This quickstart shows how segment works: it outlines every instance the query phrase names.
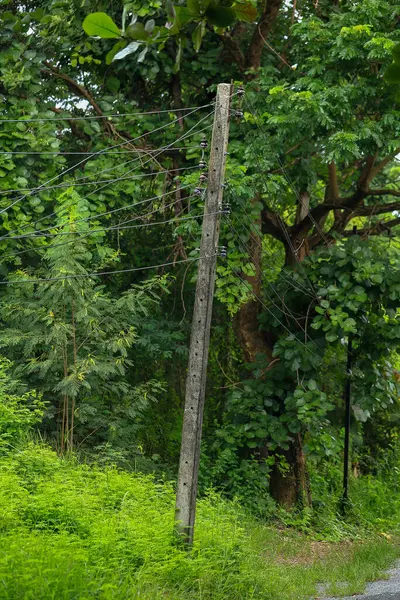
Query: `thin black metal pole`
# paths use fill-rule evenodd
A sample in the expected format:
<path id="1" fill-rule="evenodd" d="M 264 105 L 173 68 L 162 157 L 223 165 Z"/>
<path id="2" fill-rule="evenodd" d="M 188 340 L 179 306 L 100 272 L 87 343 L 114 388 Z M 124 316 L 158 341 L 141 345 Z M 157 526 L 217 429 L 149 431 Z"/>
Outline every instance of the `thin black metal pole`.
<path id="1" fill-rule="evenodd" d="M 344 449 L 344 465 L 343 488 L 343 502 L 347 504 L 348 498 L 348 489 L 349 467 L 350 436 L 351 414 L 351 380 L 352 358 L 352 335 L 350 334 L 348 338 L 347 360 L 346 373 L 346 379 L 344 391 L 345 407 L 345 426 Z"/>
<path id="2" fill-rule="evenodd" d="M 351 408 L 351 381 L 352 359 L 352 334 L 350 333 L 348 337 L 347 359 L 346 370 L 346 378 L 344 390 L 345 410 L 345 426 L 344 449 L 343 481 L 343 502 L 342 506 L 343 512 L 348 502 L 349 463 L 350 445 Z M 353 234 L 357 234 L 357 226 L 353 226 Z"/>

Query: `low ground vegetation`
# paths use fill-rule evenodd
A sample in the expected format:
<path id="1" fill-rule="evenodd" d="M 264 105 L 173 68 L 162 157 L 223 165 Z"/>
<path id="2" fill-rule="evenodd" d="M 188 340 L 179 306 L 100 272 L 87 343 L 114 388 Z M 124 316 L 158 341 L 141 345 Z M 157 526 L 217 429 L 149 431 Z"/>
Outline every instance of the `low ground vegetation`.
<path id="1" fill-rule="evenodd" d="M 2 456 L 0 463 L 0 549 L 1 596 L 4 600 L 101 599 L 226 599 L 300 600 L 316 596 L 318 583 L 325 583 L 332 592 L 353 593 L 362 589 L 365 582 L 378 576 L 400 553 L 397 537 L 400 511 L 400 501 L 394 489 L 379 479 L 362 478 L 352 484 L 352 513 L 344 520 L 338 516 L 336 499 L 321 485 L 318 510 L 275 512 L 268 521 L 257 519 L 242 507 L 240 501 L 227 500 L 211 490 L 199 501 L 195 546 L 189 555 L 173 536 L 174 504 L 174 488 L 171 482 L 157 480 L 151 475 L 123 471 L 111 465 L 102 467 L 81 463 L 73 456 L 61 459 L 46 445 L 30 442 Z M 346 587 L 337 588 L 337 582 L 347 582 Z"/>

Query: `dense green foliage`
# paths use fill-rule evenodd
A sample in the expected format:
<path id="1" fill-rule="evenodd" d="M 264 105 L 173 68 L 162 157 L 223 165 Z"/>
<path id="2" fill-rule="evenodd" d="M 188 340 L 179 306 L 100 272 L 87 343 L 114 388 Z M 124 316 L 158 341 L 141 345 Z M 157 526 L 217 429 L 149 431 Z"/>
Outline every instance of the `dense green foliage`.
<path id="1" fill-rule="evenodd" d="M 204 198 L 208 153 L 216 85 L 225 80 L 244 84 L 246 96 L 233 95 L 225 195 L 232 213 L 222 215 L 220 243 L 228 247 L 228 258 L 218 260 L 200 479 L 202 493 L 212 488 L 265 518 L 278 518 L 309 533 L 340 540 L 355 527 L 389 530 L 395 526 L 400 421 L 399 408 L 400 277 L 399 272 L 400 128 L 397 81 L 400 7 L 396 0 L 304 1 L 300 7 L 282 2 L 178 1 L 114 2 L 109 7 L 95 0 L 29 0 L 26 4 L 6 0 L 2 3 L 0 41 L 0 274 L 0 352 L 12 362 L 0 364 L 0 450 L 14 445 L 34 423 L 40 436 L 61 455 L 75 449 L 80 460 L 97 460 L 174 479 L 178 462 L 189 337 Z M 237 520 L 250 518 L 217 495 L 204 500 L 200 511 L 198 553 L 192 563 L 174 546 L 169 534 L 173 493 L 170 484 L 158 488 L 151 479 L 59 461 L 50 451 L 32 446 L 4 459 L 3 471 L 16 495 L 9 519 L 19 537 L 28 531 L 33 547 L 47 538 L 54 551 L 42 559 L 59 563 L 71 551 L 82 557 L 71 585 L 85 578 L 85 561 L 91 552 L 88 589 L 74 588 L 73 593 L 96 593 L 89 587 L 104 579 L 104 598 L 111 597 L 118 580 L 142 593 L 152 576 L 169 590 L 174 572 L 188 571 L 182 598 L 201 580 L 203 597 L 240 597 L 259 568 L 246 562 L 246 544 Z M 349 336 L 353 338 L 352 401 L 352 465 L 354 472 L 352 522 L 342 522 L 336 514 L 341 494 L 345 367 Z M 205 524 L 221 514 L 221 532 L 210 542 Z M 125 544 L 140 521 L 143 526 L 136 549 Z M 107 478 L 116 489 L 117 505 L 108 505 Z M 162 540 L 153 560 L 149 554 L 151 537 Z M 124 567 L 126 559 L 139 570 L 139 579 Z M 294 507 L 294 513 L 281 513 L 275 503 Z M 253 598 L 269 583 L 264 579 L 255 585 Z M 56 499 L 72 494 L 69 510 Z M 25 453 L 33 465 L 20 472 Z M 231 564 L 232 582 L 220 565 Z M 216 560 L 215 580 L 206 566 Z M 58 597 L 68 597 L 67 588 L 59 588 Z M 28 566 L 20 585 L 31 576 Z M 10 598 L 23 592 L 10 588 Z M 121 572 L 113 567 L 121 557 Z"/>
<path id="2" fill-rule="evenodd" d="M 348 582 L 342 593 L 352 593 L 361 589 L 366 580 L 376 577 L 398 554 L 398 549 L 376 533 L 389 529 L 393 534 L 398 532 L 400 508 L 398 478 L 382 472 L 378 478 L 363 477 L 353 487 L 353 509 L 345 522 L 337 518 L 334 496 L 340 491 L 337 474 L 331 467 L 325 474 L 319 471 L 312 474 L 316 497 L 316 513 L 275 513 L 281 522 L 280 531 L 257 522 L 237 502 L 227 501 L 211 490 L 199 503 L 197 533 L 194 547 L 189 555 L 173 535 L 174 491 L 171 483 L 138 473 L 123 472 L 110 462 L 106 467 L 80 463 L 73 457 L 61 459 L 47 446 L 30 441 L 27 436 L 44 408 L 34 398 L 28 407 L 26 394 L 10 396 L 9 391 L 19 385 L 10 379 L 8 363 L 3 361 L 1 384 L 0 440 L 9 442 L 0 446 L 0 567 L 3 597 L 8 600 L 20 598 L 33 599 L 114 598 L 127 600 L 136 598 L 213 599 L 245 599 L 294 600 L 315 594 L 317 584 L 323 580 L 333 593 L 337 582 Z M 354 542 L 337 550 L 334 545 L 320 558 L 314 556 L 316 540 L 340 541 L 350 537 Z M 282 533 L 282 522 L 301 531 L 287 530 Z"/>

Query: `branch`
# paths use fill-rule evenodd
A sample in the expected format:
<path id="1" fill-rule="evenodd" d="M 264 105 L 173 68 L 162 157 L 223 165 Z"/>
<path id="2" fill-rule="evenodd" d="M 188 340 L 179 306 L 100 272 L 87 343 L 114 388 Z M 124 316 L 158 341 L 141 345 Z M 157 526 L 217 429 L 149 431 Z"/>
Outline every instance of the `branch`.
<path id="1" fill-rule="evenodd" d="M 373 214 L 381 214 L 399 209 L 398 203 L 374 206 L 364 206 L 363 202 L 369 195 L 374 196 L 393 195 L 391 196 L 400 197 L 400 191 L 387 189 L 382 189 L 370 190 L 369 185 L 374 176 L 387 164 L 392 160 L 395 155 L 387 157 L 381 161 L 378 166 L 374 168 L 376 162 L 377 152 L 374 156 L 370 155 L 366 158 L 365 165 L 357 182 L 357 187 L 355 191 L 351 196 L 343 198 L 330 198 L 331 202 L 325 202 L 313 208 L 301 222 L 291 227 L 290 232 L 291 235 L 300 239 L 305 237 L 313 227 L 315 222 L 319 222 L 332 210 L 336 210 L 335 219 L 335 224 L 328 233 L 328 237 L 333 232 L 339 232 L 344 234 L 345 227 L 354 217 Z M 329 187 L 331 187 L 333 173 L 331 167 Z M 333 192 L 330 188 L 329 195 Z M 344 211 L 339 214 L 339 210 Z M 317 244 L 318 240 L 313 240 Z"/>
<path id="2" fill-rule="evenodd" d="M 256 70 L 260 67 L 262 52 L 264 44 L 264 39 L 267 38 L 273 26 L 283 3 L 283 0 L 266 0 L 259 24 L 256 28 L 253 34 L 247 53 L 246 58 L 247 68 L 250 69 Z"/>
<path id="3" fill-rule="evenodd" d="M 225 32 L 220 36 L 224 47 L 237 66 L 240 71 L 243 72 L 246 70 L 246 60 L 239 43 L 238 39 L 241 33 L 241 24 L 238 23 L 233 30 L 232 33 L 228 32 Z"/>
<path id="4" fill-rule="evenodd" d="M 300 239 L 305 237 L 313 227 L 315 223 L 320 221 L 322 219 L 332 210 L 338 209 L 341 206 L 331 202 L 325 202 L 320 204 L 315 207 L 310 211 L 308 213 L 301 222 L 290 227 L 290 234 L 295 237 Z"/>
<path id="5" fill-rule="evenodd" d="M 369 188 L 369 185 L 373 178 L 373 168 L 375 164 L 377 156 L 377 152 L 373 155 L 368 155 L 366 158 L 365 165 L 357 182 L 357 188 L 365 190 Z"/>
<path id="6" fill-rule="evenodd" d="M 392 229 L 397 226 L 400 226 L 400 217 L 385 222 L 381 221 L 375 224 L 370 227 L 354 232 L 351 230 L 345 230 L 342 234 L 346 237 L 357 234 L 361 237 L 367 237 L 371 235 L 379 235 L 383 233 L 391 232 L 391 228 Z"/>
<path id="7" fill-rule="evenodd" d="M 77 124 L 77 122 L 72 119 L 66 119 L 68 122 L 70 126 L 72 132 L 75 137 L 82 139 L 86 141 L 90 141 L 90 136 L 85 133 L 84 132 Z M 50 110 L 56 114 L 59 114 L 65 111 L 57 107 L 51 107 Z"/>
<path id="8" fill-rule="evenodd" d="M 384 169 L 384 167 L 388 164 L 398 155 L 400 151 L 400 147 L 398 147 L 394 152 L 382 160 L 376 167 L 372 169 L 371 176 L 369 181 L 372 181 L 373 178 Z"/>
<path id="9" fill-rule="evenodd" d="M 44 64 L 50 71 L 42 71 L 46 74 L 65 81 L 68 87 L 72 92 L 88 101 L 95 111 L 100 117 L 106 117 L 91 93 L 83 86 L 67 75 L 63 73 L 56 67 L 44 60 Z M 103 128 L 106 133 L 126 142 L 127 147 L 134 150 L 141 149 L 144 153 L 149 147 L 144 144 L 143 146 L 131 144 L 132 139 L 129 133 L 118 131 L 114 125 L 106 118 L 102 118 L 100 121 Z M 150 159 L 161 169 L 161 166 L 158 160 L 149 154 Z"/>
<path id="10" fill-rule="evenodd" d="M 282 219 L 279 214 L 276 213 L 267 208 L 262 211 L 262 224 L 261 222 L 262 233 L 272 235 L 276 239 L 280 241 L 286 245 L 287 241 L 285 236 L 282 230 L 287 226 Z"/>
<path id="11" fill-rule="evenodd" d="M 180 73 L 179 72 L 172 75 L 171 86 L 171 93 L 173 100 L 174 104 L 174 108 L 178 110 L 176 114 L 178 121 L 179 126 L 182 131 L 184 128 L 184 122 L 182 110 L 182 93 Z"/>
<path id="12" fill-rule="evenodd" d="M 367 216 L 387 213 L 400 210 L 400 201 L 381 205 L 362 206 L 354 211 L 354 217 L 359 216 Z"/>
<path id="13" fill-rule="evenodd" d="M 260 25 L 259 24 L 258 28 L 260 36 L 262 40 L 266 46 L 272 53 L 276 55 L 283 64 L 289 68 L 292 69 L 292 67 L 281 54 L 278 53 L 266 40 L 262 34 L 260 29 Z"/>
<path id="14" fill-rule="evenodd" d="M 97 115 L 103 117 L 105 116 L 99 105 L 97 103 L 92 95 L 85 87 L 81 85 L 69 76 L 63 73 L 56 67 L 52 65 L 48 62 L 44 60 L 44 64 L 49 70 L 47 73 L 66 82 L 68 87 L 72 92 L 85 99 L 86 99 L 93 108 Z M 114 126 L 106 119 L 101 119 L 103 128 L 110 134 L 114 135 L 117 133 Z"/>
<path id="15" fill-rule="evenodd" d="M 328 163 L 329 185 L 328 191 L 329 190 L 327 199 L 331 200 L 338 203 L 339 195 L 339 190 L 336 165 L 334 162 Z"/>
<path id="16" fill-rule="evenodd" d="M 400 197 L 400 190 L 382 189 L 375 189 L 373 190 L 369 190 L 368 195 L 376 196 L 391 195 L 396 197 Z"/>

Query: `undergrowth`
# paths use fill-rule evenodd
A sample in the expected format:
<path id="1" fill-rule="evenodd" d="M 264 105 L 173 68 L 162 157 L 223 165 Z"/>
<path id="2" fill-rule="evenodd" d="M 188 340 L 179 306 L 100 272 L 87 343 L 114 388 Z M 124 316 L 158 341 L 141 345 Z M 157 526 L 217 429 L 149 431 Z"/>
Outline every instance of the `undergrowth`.
<path id="1" fill-rule="evenodd" d="M 190 554 L 178 545 L 173 533 L 174 507 L 174 491 L 171 482 L 156 482 L 152 476 L 125 472 L 114 467 L 98 467 L 80 463 L 75 458 L 61 459 L 47 447 L 31 443 L 0 459 L 0 597 L 5 600 L 90 600 L 172 599 L 177 600 L 244 600 L 248 599 L 279 600 L 307 599 L 315 594 L 317 582 L 351 581 L 354 590 L 360 588 L 368 577 L 374 576 L 397 556 L 397 547 L 384 539 L 375 537 L 370 542 L 350 543 L 345 546 L 329 545 L 329 553 L 323 552 L 310 535 L 312 527 L 311 516 L 301 532 L 302 526 L 295 522 L 301 516 L 287 513 L 289 529 L 269 526 L 249 516 L 238 501 L 227 501 L 213 491 L 199 501 L 194 548 Z M 376 502 L 374 489 L 369 502 Z"/>

